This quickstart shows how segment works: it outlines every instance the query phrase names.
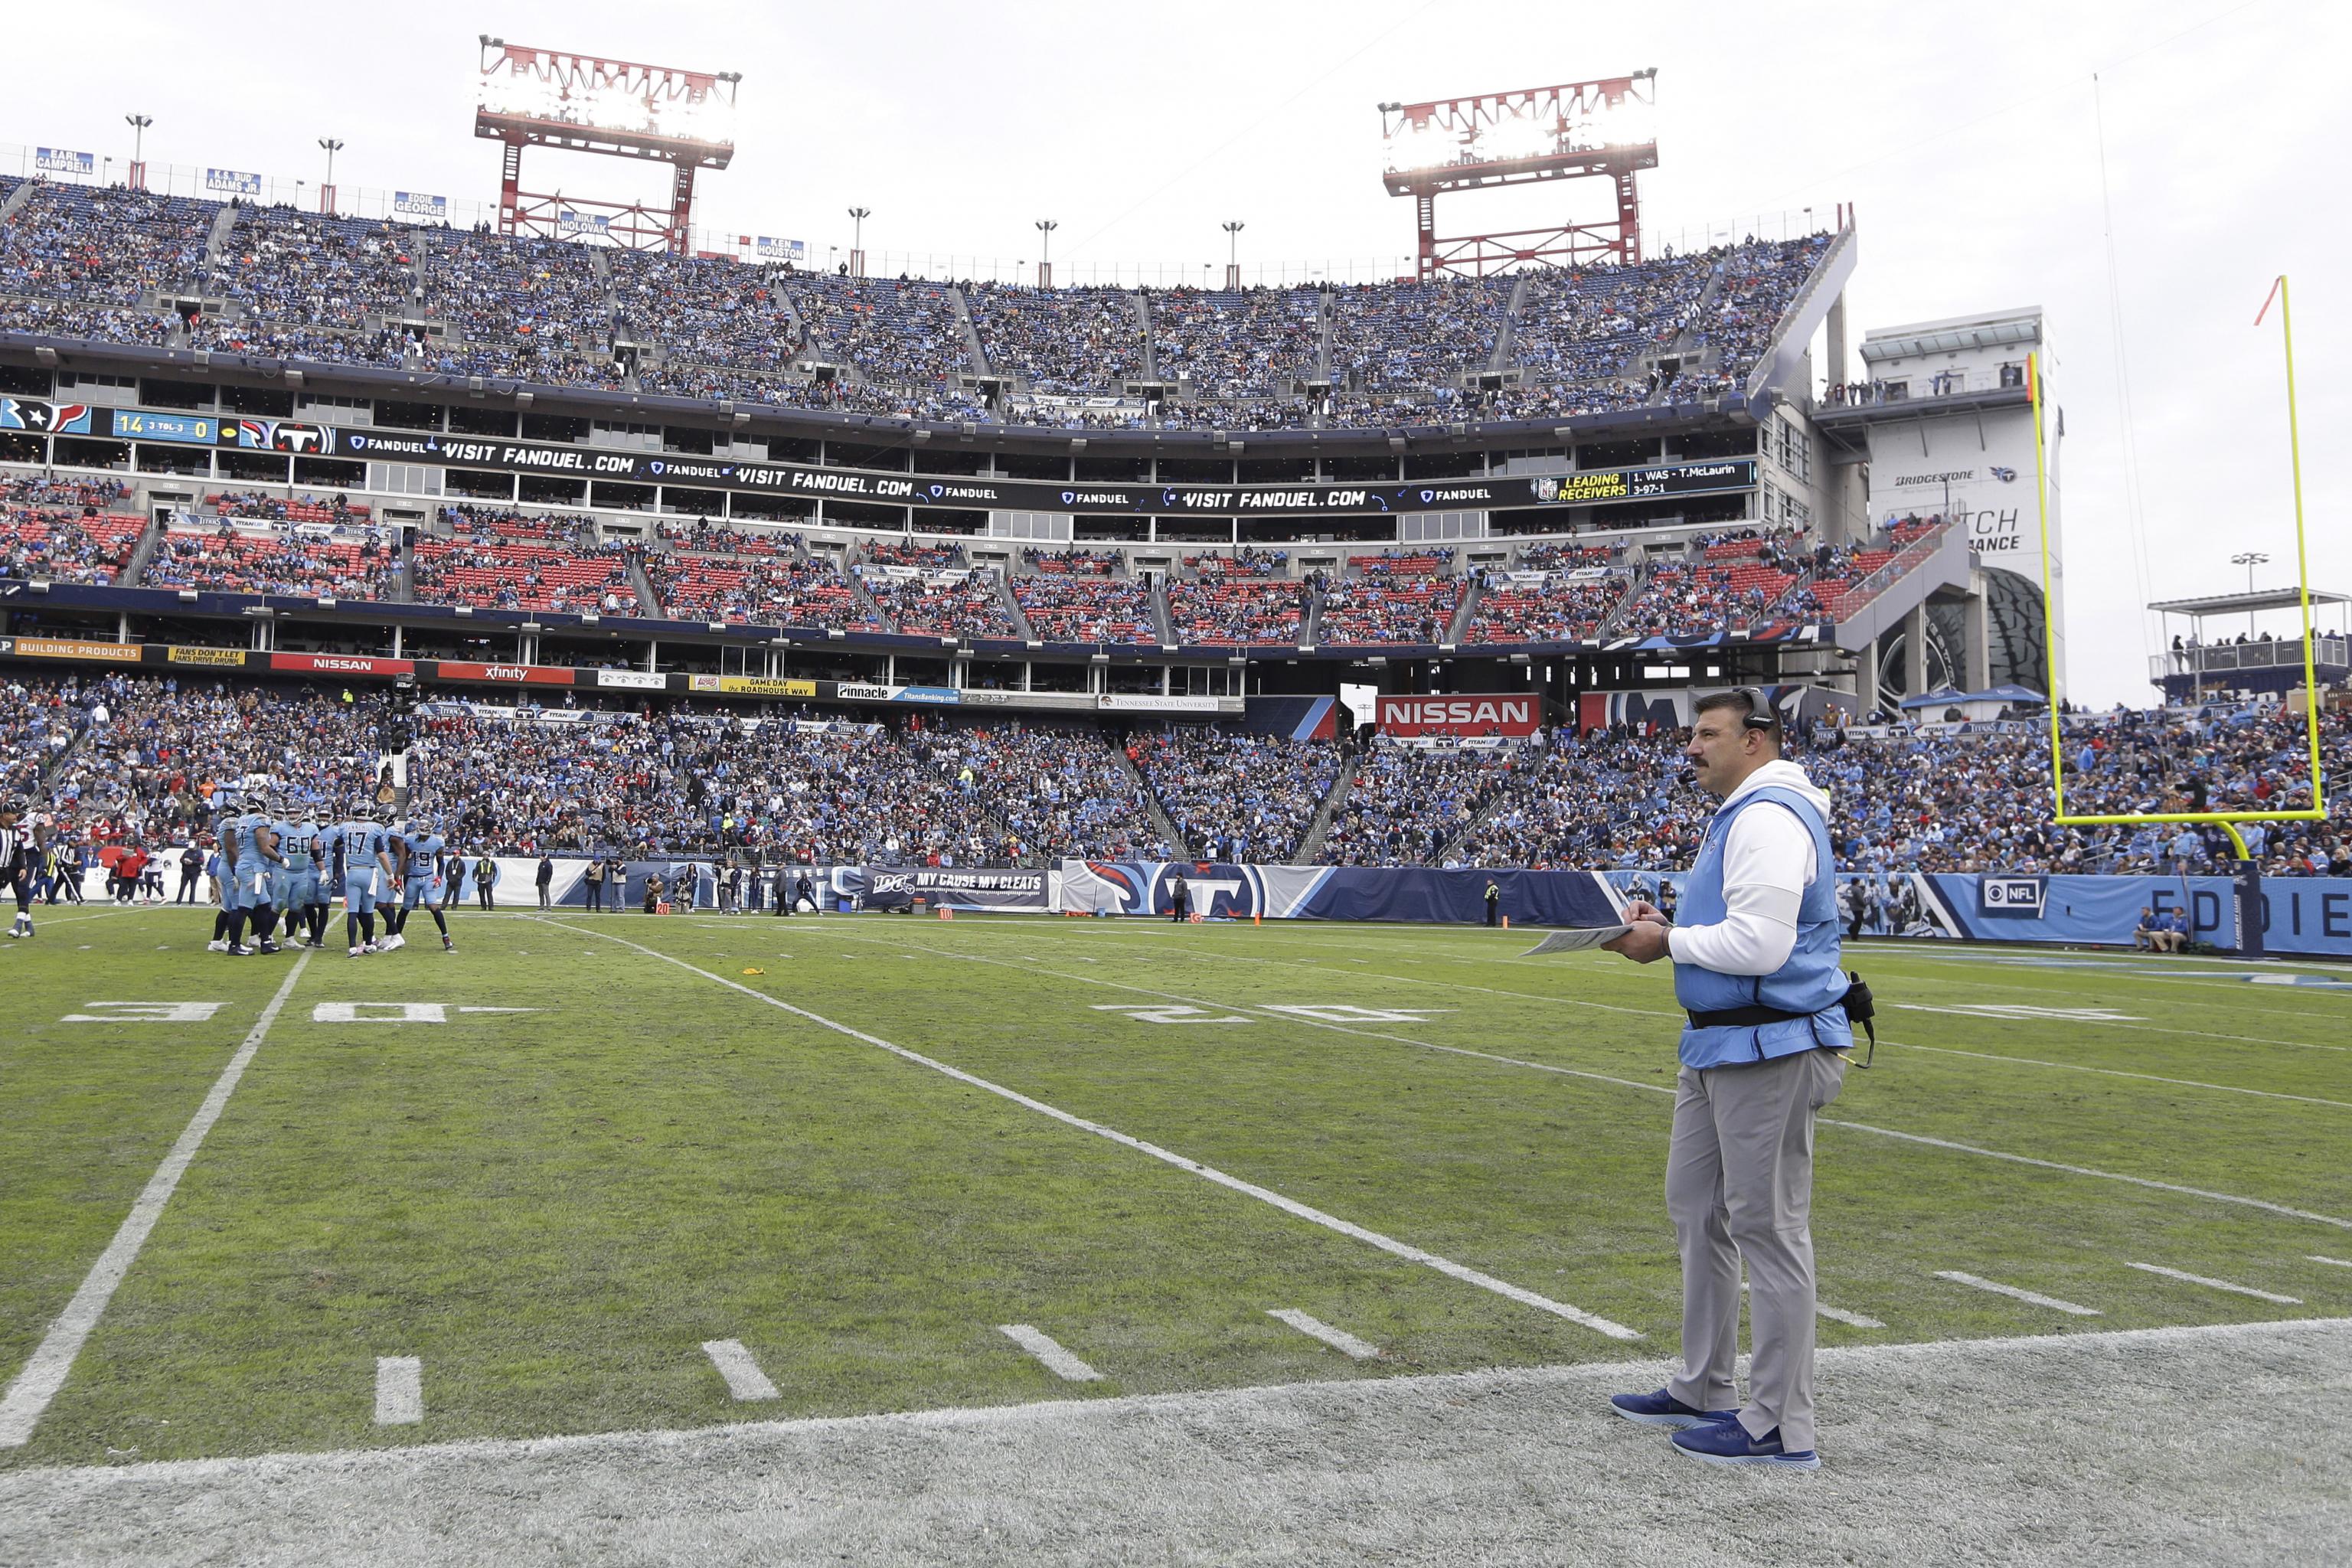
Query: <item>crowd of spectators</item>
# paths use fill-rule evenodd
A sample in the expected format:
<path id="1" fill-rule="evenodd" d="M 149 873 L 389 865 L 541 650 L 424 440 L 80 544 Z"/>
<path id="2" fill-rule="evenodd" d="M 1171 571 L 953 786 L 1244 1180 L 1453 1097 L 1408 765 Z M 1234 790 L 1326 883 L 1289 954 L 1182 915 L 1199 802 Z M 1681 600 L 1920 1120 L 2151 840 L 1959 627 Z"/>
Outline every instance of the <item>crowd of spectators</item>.
<path id="1" fill-rule="evenodd" d="M 1224 646 L 1298 645 L 1309 593 L 1306 584 L 1282 577 L 1230 574 L 1170 581 L 1166 589 L 1170 621 L 1180 644 Z"/>
<path id="2" fill-rule="evenodd" d="M 0 577 L 37 578 L 84 584 L 107 585 L 118 581 L 134 554 L 146 522 L 136 515 L 108 510 L 122 503 L 130 489 L 124 481 L 64 479 L 40 476 L 14 476 L 0 481 Z"/>
<path id="3" fill-rule="evenodd" d="M 1462 640 L 1465 643 L 1557 642 L 1591 639 L 1626 597 L 1632 579 L 1621 573 L 1586 569 L 1573 573 L 1489 572 L 1484 574 Z"/>
<path id="4" fill-rule="evenodd" d="M 1322 362 L 1324 291 L 1311 287 L 1207 292 L 1182 289 L 1155 293 L 1147 301 L 1151 321 L 1154 374 L 1164 382 L 1189 381 L 1225 423 L 1208 426 L 1192 420 L 1193 427 L 1278 428 L 1291 421 L 1278 416 L 1305 406 L 1270 401 L 1291 391 L 1294 382 L 1319 377 Z M 1265 416 L 1247 423 L 1234 416 L 1254 408 Z"/>
<path id="5" fill-rule="evenodd" d="M 606 253 L 618 335 L 631 341 L 661 342 L 669 357 L 700 366 L 774 372 L 784 367 L 801 345 L 800 330 L 784 300 L 783 274 L 776 268 L 747 266 L 724 259 L 617 247 Z"/>
<path id="6" fill-rule="evenodd" d="M 420 309 L 413 248 L 419 231 L 383 222 L 306 213 L 283 205 L 245 206 L 229 236 L 216 283 L 242 314 L 277 324 L 356 331 L 366 326 L 368 316 L 413 317 Z"/>
<path id="7" fill-rule="evenodd" d="M 788 557 L 799 555 L 804 540 L 800 533 L 781 529 L 749 527 L 716 522 L 704 516 L 688 524 L 663 521 L 656 524 L 657 537 L 673 549 L 705 553 Z"/>
<path id="8" fill-rule="evenodd" d="M 191 289 L 204 283 L 210 231 L 220 209 L 217 204 L 131 191 L 121 186 L 98 187 L 38 180 L 0 232 L 0 293 L 58 296 L 87 306 L 132 306 L 154 291 Z"/>
<path id="9" fill-rule="evenodd" d="M 1286 863 L 1297 855 L 1336 777 L 1339 754 L 1330 743 L 1260 735 L 1228 735 L 1213 728 L 1170 731 L 1130 738 L 1129 753 L 1194 858 L 1225 862 Z"/>
<path id="10" fill-rule="evenodd" d="M 224 518 L 215 528 L 171 528 L 148 560 L 140 579 L 143 587 L 187 587 L 224 592 L 380 601 L 394 597 L 398 565 L 393 553 L 372 532 L 359 539 L 338 539 L 306 531 L 303 528 L 241 528 Z"/>
<path id="11" fill-rule="evenodd" d="M 1745 376 L 1831 237 L 1740 245 L 1643 263 L 1529 270 L 1515 320 L 1516 276 L 1361 285 L 1142 291 L 863 278 L 711 257 L 686 258 L 537 237 L 310 215 L 283 205 L 245 208 L 227 235 L 215 283 L 234 303 L 227 319 L 194 321 L 187 341 L 197 347 L 619 390 L 635 390 L 893 418 L 970 419 L 1071 427 L 1134 427 L 1153 418 L 1141 408 L 1000 398 L 992 408 L 966 388 L 975 340 L 991 365 L 1050 395 L 1103 393 L 1147 374 L 1192 389 L 1157 412 L 1163 428 L 1394 427 L 1473 418 L 1543 419 L 1705 395 Z M 0 295 L 47 296 L 52 304 L 0 304 L 0 327 L 158 344 L 173 340 L 176 319 L 135 309 L 155 290 L 202 284 L 217 205 L 113 189 L 39 183 L 0 237 Z M 1486 367 L 1500 343 L 1525 378 L 1496 394 L 1457 388 L 1460 373 Z M 1649 350 L 1694 350 L 1680 375 L 1628 374 Z M 448 332 L 413 340 L 395 324 L 422 311 Z M 829 359 L 848 373 L 821 383 L 806 375 L 806 359 Z M 1301 385 L 1328 378 L 1343 390 L 1307 399 Z"/>
<path id="12" fill-rule="evenodd" d="M 1445 847 L 1500 789 L 1513 759 L 1480 749 L 1383 743 L 1360 756 L 1354 777 L 1327 835 L 1320 860 L 1336 865 L 1362 866 L 1440 864 Z"/>
<path id="13" fill-rule="evenodd" d="M 105 712 L 105 677 L 85 679 L 79 671 L 55 677 L 22 674 L 13 669 L 0 675 L 0 799 L 23 800 L 33 795 L 45 776 L 92 720 L 93 714 Z"/>
<path id="14" fill-rule="evenodd" d="M 441 519 L 449 537 L 422 536 L 412 546 L 411 576 L 414 597 L 419 602 L 562 613 L 636 616 L 640 601 L 630 574 L 631 546 L 623 540 L 601 541 L 593 517 L 530 513 L 485 506 L 454 505 L 444 509 Z"/>
<path id="15" fill-rule="evenodd" d="M 1332 295 L 1331 363 L 1336 377 L 1358 374 L 1365 390 L 1382 391 L 1440 386 L 1465 372 L 1486 369 L 1512 300 L 1515 279 L 1499 278 L 1360 286 L 1338 290 Z"/>
<path id="16" fill-rule="evenodd" d="M 1082 288 L 1043 289 L 983 281 L 965 290 L 971 319 L 992 373 L 1025 375 L 1034 390 L 1063 394 L 1103 391 L 1140 376 L 1144 369 L 1143 333 L 1133 292 L 1117 289 Z"/>
<path id="17" fill-rule="evenodd" d="M 1034 637 L 1044 642 L 1109 644 L 1150 644 L 1159 642 L 1151 591 L 1146 584 L 1133 579 L 1056 574 L 1024 574 L 1011 578 L 1014 596 Z"/>
<path id="18" fill-rule="evenodd" d="M 993 568 L 954 573 L 936 572 L 901 577 L 870 571 L 863 576 L 866 593 L 882 614 L 889 630 L 910 635 L 989 638 L 1014 638 L 1019 636 L 1003 595 L 1000 578 Z"/>
<path id="19" fill-rule="evenodd" d="M 779 275 L 814 351 L 856 366 L 868 379 L 908 395 L 960 399 L 957 378 L 972 371 L 962 316 L 955 309 L 951 285 L 923 279 L 860 279 L 836 274 L 788 271 Z M 845 411 L 877 413 L 885 410 L 866 406 Z"/>
<path id="20" fill-rule="evenodd" d="M 1794 574 L 1751 560 L 1720 564 L 1704 560 L 1670 562 L 1657 565 L 1613 623 L 1616 633 L 1622 636 L 1682 637 L 1742 631 L 1769 616 L 1794 580 Z"/>
<path id="21" fill-rule="evenodd" d="M 833 557 L 738 556 L 658 552 L 646 556 L 644 567 L 659 602 L 661 614 L 671 619 L 859 630 L 883 630 L 883 623 Z"/>
<path id="22" fill-rule="evenodd" d="M 1357 574 L 1320 587 L 1316 633 L 1317 643 L 1326 647 L 1383 644 L 1435 644 L 1445 637 L 1460 603 L 1463 581 L 1449 574 L 1455 552 L 1447 547 L 1412 552 L 1384 552 L 1378 555 L 1351 557 L 1349 565 Z"/>
<path id="23" fill-rule="evenodd" d="M 1075 547 L 1054 551 L 1029 547 L 1023 550 L 1023 561 L 1033 573 L 1067 576 L 1111 576 L 1118 573 L 1120 558 L 1113 552 L 1091 551 Z"/>
<path id="24" fill-rule="evenodd" d="M 1131 736 L 1127 754 L 1183 838 L 1166 843 L 1113 743 L 1102 731 L 909 716 L 902 728 L 665 709 L 539 718 L 527 707 L 508 717 L 438 700 L 426 705 L 411 768 L 420 810 L 444 820 L 468 851 L 756 852 L 804 861 L 1035 863 L 1063 855 L 1287 861 L 1335 787 L 1341 752 L 1331 744 L 1186 729 Z M 326 811 L 347 809 L 373 786 L 382 696 L 111 672 L 27 676 L 0 671 L 0 788 L 32 795 L 79 840 L 160 846 L 209 824 L 215 791 L 262 771 Z M 1322 862 L 1686 870 L 1716 803 L 1687 780 L 1676 736 L 1616 727 L 1458 750 L 1381 743 L 1360 756 L 1319 853 Z M 2217 872 L 2231 853 L 2219 829 L 2183 824 L 2053 825 L 2046 730 L 2039 723 L 1919 729 L 1821 722 L 1797 738 L 1791 753 L 1833 800 L 1828 828 L 1840 871 Z M 2062 715 L 2068 804 L 2084 814 L 2307 809 L 2312 796 L 2304 721 L 2272 704 Z M 2337 795 L 2327 820 L 2241 826 L 2266 875 L 2352 874 L 2352 805 Z M 2321 719 L 2322 770 L 2334 778 L 2352 771 L 2352 716 L 2328 711 Z"/>

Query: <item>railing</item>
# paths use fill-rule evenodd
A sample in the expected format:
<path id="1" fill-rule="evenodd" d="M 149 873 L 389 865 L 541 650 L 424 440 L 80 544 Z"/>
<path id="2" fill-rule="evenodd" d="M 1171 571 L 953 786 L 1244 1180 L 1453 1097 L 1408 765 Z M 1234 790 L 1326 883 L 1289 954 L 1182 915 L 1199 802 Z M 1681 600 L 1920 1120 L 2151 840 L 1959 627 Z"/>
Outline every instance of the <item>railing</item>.
<path id="1" fill-rule="evenodd" d="M 2303 644 L 2299 637 L 2195 647 L 2149 656 L 2150 679 L 2158 682 L 2169 677 L 2198 676 L 2286 668 L 2299 668 L 2303 663 Z M 2315 668 L 2339 671 L 2352 668 L 2352 639 L 2341 635 L 2321 635 L 2312 639 Z"/>
<path id="2" fill-rule="evenodd" d="M 1840 601 L 1836 617 L 1843 620 L 1863 608 L 1905 574 L 1931 558 L 1943 544 L 1947 535 L 1957 524 L 1957 519 L 1940 522 L 1903 548 L 1893 559 L 1857 583 Z"/>
<path id="3" fill-rule="evenodd" d="M 1825 388 L 1818 405 L 1822 408 L 1907 405 L 2001 390 L 2025 392 L 2024 363 L 2021 361 L 1990 370 L 1965 371 L 1954 370 L 1845 384 L 1832 384 Z"/>

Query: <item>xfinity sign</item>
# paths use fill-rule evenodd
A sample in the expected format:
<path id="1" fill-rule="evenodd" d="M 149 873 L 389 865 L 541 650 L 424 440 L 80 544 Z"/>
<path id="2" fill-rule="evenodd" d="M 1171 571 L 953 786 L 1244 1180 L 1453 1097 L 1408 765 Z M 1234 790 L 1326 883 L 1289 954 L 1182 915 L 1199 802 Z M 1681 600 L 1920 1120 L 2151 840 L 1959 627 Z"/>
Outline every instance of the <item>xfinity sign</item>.
<path id="1" fill-rule="evenodd" d="M 1432 736 L 1520 738 L 1532 734 L 1541 722 L 1541 701 L 1536 695 L 1524 693 L 1432 696 L 1381 696 L 1379 701 L 1379 728 L 1384 733 L 1404 738 Z"/>

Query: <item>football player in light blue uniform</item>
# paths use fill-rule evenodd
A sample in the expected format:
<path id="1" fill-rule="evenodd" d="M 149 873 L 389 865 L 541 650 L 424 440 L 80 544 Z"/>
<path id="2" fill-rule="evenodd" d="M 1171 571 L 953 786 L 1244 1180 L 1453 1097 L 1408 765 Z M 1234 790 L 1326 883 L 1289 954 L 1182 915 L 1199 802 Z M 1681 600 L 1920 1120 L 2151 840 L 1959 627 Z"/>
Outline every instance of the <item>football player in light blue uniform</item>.
<path id="1" fill-rule="evenodd" d="M 403 829 L 403 840 L 406 847 L 403 901 L 394 930 L 404 945 L 404 927 L 411 913 L 421 906 L 429 913 L 440 933 L 445 952 L 454 952 L 454 942 L 449 934 L 444 911 L 443 859 L 447 847 L 445 839 L 425 817 L 413 816 Z"/>
<path id="2" fill-rule="evenodd" d="M 279 951 L 268 936 L 274 919 L 269 904 L 268 879 L 277 857 L 265 787 L 254 786 L 246 790 L 239 806 L 225 826 L 222 847 L 223 861 L 230 868 L 234 900 L 229 910 L 229 953 L 235 957 Z M 248 922 L 257 934 L 256 948 L 247 948 L 243 940 Z"/>
<path id="3" fill-rule="evenodd" d="M 268 900 L 286 935 L 288 946 L 299 944 L 301 919 L 295 898 L 297 880 L 309 863 L 308 840 L 301 837 L 298 824 L 293 819 L 297 810 L 290 795 L 281 791 L 271 795 L 268 806 L 269 823 L 277 855 L 268 879 Z"/>
<path id="4" fill-rule="evenodd" d="M 344 889 L 349 957 L 382 951 L 375 940 L 375 910 L 379 897 L 391 897 L 394 892 L 389 824 L 370 819 L 364 813 L 355 811 L 339 830 L 344 860 Z"/>
<path id="5" fill-rule="evenodd" d="M 281 848 L 289 866 L 287 889 L 280 909 L 293 940 L 315 949 L 323 947 L 324 907 L 319 858 L 320 826 L 310 805 L 305 802 L 300 807 L 281 812 Z"/>

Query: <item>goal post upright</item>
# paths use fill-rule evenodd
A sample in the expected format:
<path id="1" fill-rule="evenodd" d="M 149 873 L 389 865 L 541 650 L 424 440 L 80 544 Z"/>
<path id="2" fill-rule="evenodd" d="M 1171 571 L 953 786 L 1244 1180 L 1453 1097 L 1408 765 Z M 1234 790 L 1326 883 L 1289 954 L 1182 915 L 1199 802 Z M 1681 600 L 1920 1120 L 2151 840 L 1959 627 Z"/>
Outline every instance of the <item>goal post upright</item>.
<path id="1" fill-rule="evenodd" d="M 2228 836 L 2240 861 L 2252 858 L 2237 826 L 2245 823 L 2326 821 L 2327 813 L 2318 731 L 2315 650 L 2313 637 L 2287 279 L 2280 274 L 2271 294 L 2281 305 L 2295 529 L 2306 738 L 2313 805 L 2305 809 L 2275 811 L 2069 814 L 2064 802 L 2064 759 L 2059 711 L 2059 671 L 2055 656 L 2055 627 L 2052 609 L 2052 561 L 2048 508 L 2048 488 L 2039 351 L 2027 356 L 2026 375 L 2034 427 L 2036 495 L 2041 540 L 2045 648 L 2052 677 L 2048 701 L 2054 826 L 2115 826 L 2164 824 L 2220 826 Z M 2266 299 L 2255 325 L 2267 314 L 2270 300 Z"/>

